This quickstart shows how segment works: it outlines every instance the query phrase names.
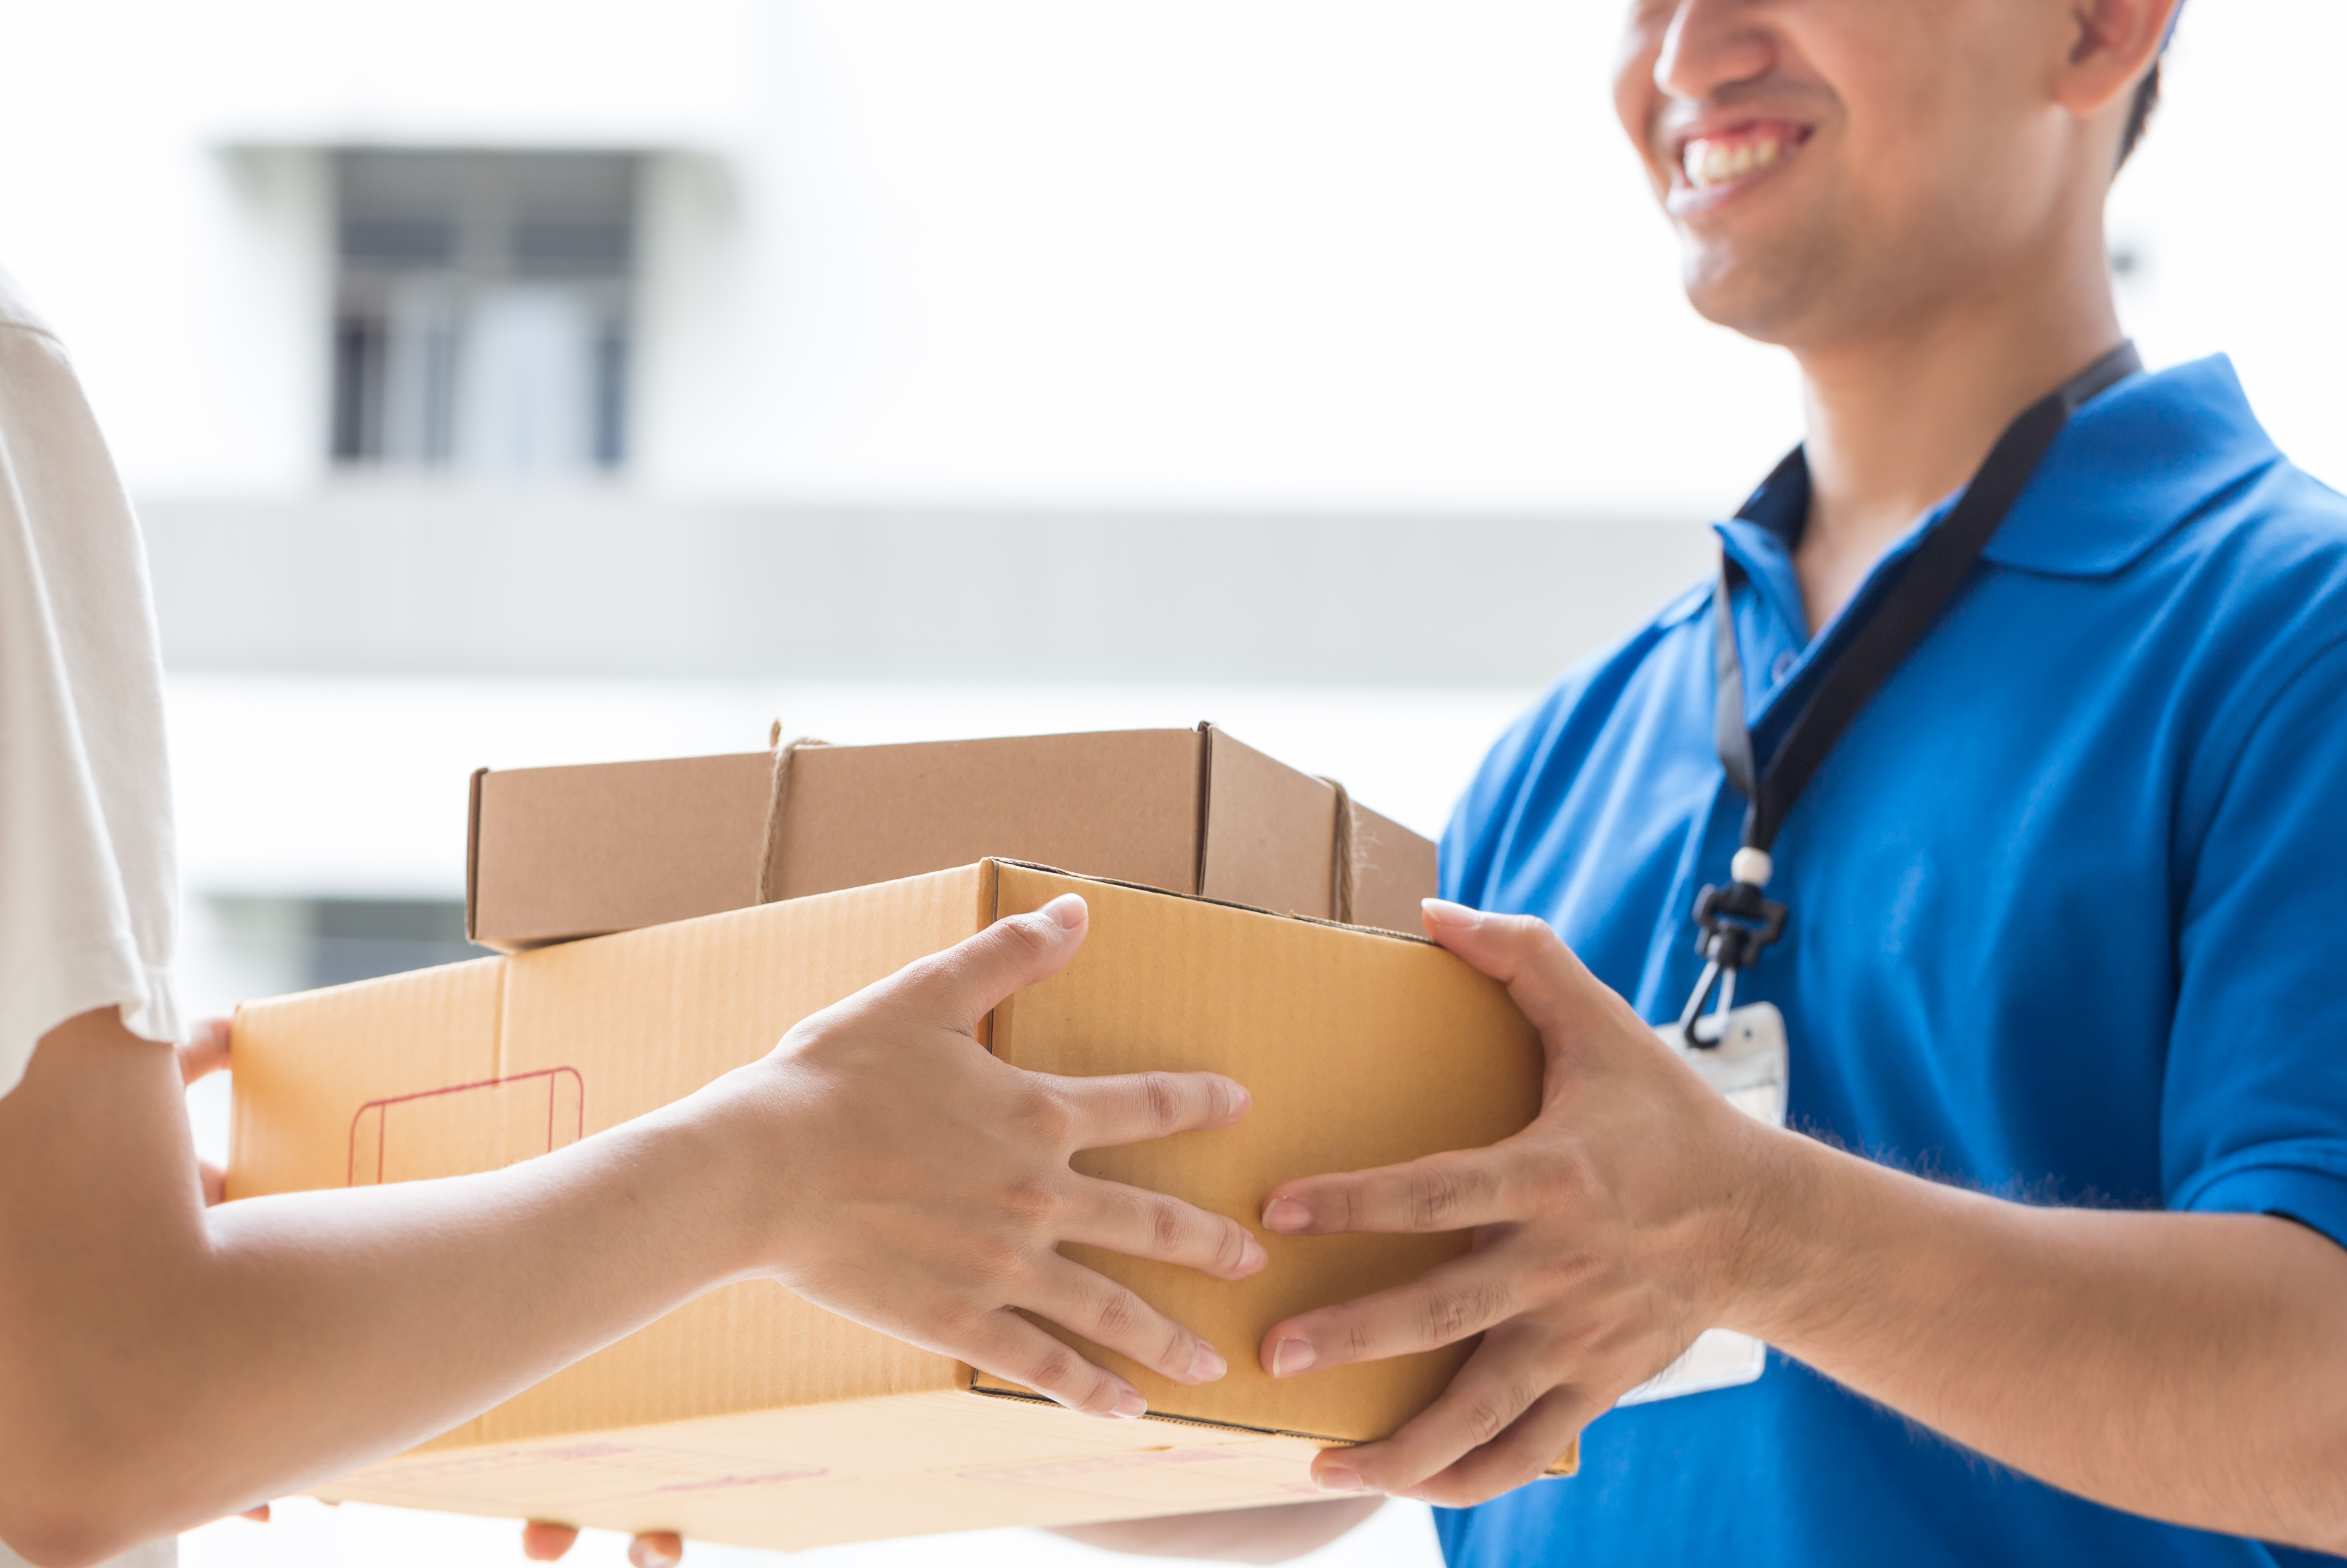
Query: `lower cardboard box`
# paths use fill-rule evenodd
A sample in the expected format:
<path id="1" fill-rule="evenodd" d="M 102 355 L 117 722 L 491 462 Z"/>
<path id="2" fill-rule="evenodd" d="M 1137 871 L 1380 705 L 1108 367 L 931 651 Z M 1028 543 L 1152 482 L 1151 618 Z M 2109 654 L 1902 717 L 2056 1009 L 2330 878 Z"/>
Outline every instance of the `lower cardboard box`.
<path id="1" fill-rule="evenodd" d="M 1169 1193 L 1253 1225 L 1264 1192 L 1283 1180 L 1491 1143 L 1525 1126 L 1539 1107 L 1542 1057 L 1536 1035 L 1497 984 L 1424 942 L 991 860 L 958 869 L 248 1005 L 236 1015 L 231 1197 L 451 1175 L 502 1167 L 646 1113 L 767 1052 L 797 1020 L 994 921 L 1079 890 L 1093 910 L 1086 944 L 1063 971 L 1002 1003 L 990 1020 L 990 1049 L 1019 1067 L 1063 1073 L 1211 1070 L 1247 1084 L 1255 1109 L 1237 1127 L 1079 1155 L 1080 1170 Z M 1270 1266 L 1235 1286 L 1146 1259 L 1069 1249 L 1213 1340 L 1232 1362 L 1225 1380 L 1185 1388 L 1065 1335 L 1139 1387 L 1152 1408 L 1137 1423 L 1081 1417 L 948 1358 L 916 1349 L 758 1281 L 717 1290 L 419 1449 L 318 1490 L 321 1496 L 782 1548 L 1006 1525 L 1068 1523 L 1252 1506 L 1314 1496 L 1307 1466 L 1318 1448 L 1384 1437 L 1443 1389 L 1468 1347 L 1274 1381 L 1255 1363 L 1260 1335 L 1286 1315 L 1403 1283 L 1467 1250 L 1467 1235 L 1281 1238 L 1258 1230 Z"/>

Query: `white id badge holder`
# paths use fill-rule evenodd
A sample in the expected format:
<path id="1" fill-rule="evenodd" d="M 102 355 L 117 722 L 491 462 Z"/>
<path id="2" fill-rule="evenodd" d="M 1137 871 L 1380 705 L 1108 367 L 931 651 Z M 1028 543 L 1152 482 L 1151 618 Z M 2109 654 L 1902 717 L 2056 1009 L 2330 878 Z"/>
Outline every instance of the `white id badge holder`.
<path id="1" fill-rule="evenodd" d="M 1784 1020 L 1775 1005 L 1759 1001 L 1716 1015 L 1720 1039 L 1717 1046 L 1698 1048 L 1686 1043 L 1685 1024 L 1678 1021 L 1656 1027 L 1659 1037 L 1735 1107 L 1758 1120 L 1780 1128 L 1786 1123 L 1788 1054 Z M 1761 1377 L 1766 1364 L 1766 1345 L 1748 1335 L 1717 1328 L 1704 1331 L 1676 1361 L 1617 1400 L 1617 1408 L 1750 1383 Z"/>

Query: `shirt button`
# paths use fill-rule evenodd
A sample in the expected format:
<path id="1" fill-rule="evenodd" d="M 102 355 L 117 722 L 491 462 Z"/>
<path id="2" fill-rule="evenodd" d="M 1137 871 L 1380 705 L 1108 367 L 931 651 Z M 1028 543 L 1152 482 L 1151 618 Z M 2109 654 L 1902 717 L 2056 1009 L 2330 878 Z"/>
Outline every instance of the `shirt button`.
<path id="1" fill-rule="evenodd" d="M 1788 650 L 1780 652 L 1771 664 L 1771 677 L 1773 682 L 1783 682 L 1798 661 L 1798 654 Z"/>

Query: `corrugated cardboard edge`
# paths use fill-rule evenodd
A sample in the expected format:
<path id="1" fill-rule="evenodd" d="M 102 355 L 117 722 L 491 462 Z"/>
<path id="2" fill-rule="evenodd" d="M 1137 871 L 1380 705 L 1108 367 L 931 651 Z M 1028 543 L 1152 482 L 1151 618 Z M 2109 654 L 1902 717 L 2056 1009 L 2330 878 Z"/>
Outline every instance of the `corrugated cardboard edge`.
<path id="1" fill-rule="evenodd" d="M 1379 927 L 1352 925 L 1294 912 L 1275 911 L 1233 901 L 1170 892 L 1160 887 L 1071 871 L 1064 868 L 1004 857 L 991 857 L 987 864 L 1040 872 L 1083 882 L 1127 889 L 1162 897 L 1170 897 L 1290 921 L 1375 937 L 1425 947 L 1440 947 L 1428 938 Z"/>
<path id="2" fill-rule="evenodd" d="M 470 774 L 466 866 L 465 930 L 467 940 L 477 942 L 478 917 L 478 868 L 481 832 L 481 817 L 484 779 L 489 769 L 480 766 Z"/>
<path id="3" fill-rule="evenodd" d="M 1007 866 L 1097 885 L 1114 886 L 1161 897 L 1184 897 L 1161 888 L 1082 874 L 1030 862 L 989 857 L 980 886 L 979 928 L 1001 918 L 999 866 Z M 1315 1432 L 1165 1414 L 1152 1409 L 1141 1419 L 1164 1424 L 1293 1439 L 1342 1448 L 1362 1446 L 1353 1440 Z M 1380 927 L 1349 926 L 1312 917 L 1270 911 L 1222 900 L 1189 896 L 1192 901 L 1284 920 L 1295 921 L 1426 947 L 1440 946 L 1428 938 Z M 983 1380 L 992 1376 L 964 1367 L 968 1391 L 989 1398 L 1051 1405 L 1054 1401 L 1004 1378 L 990 1385 Z M 1562 1456 L 1542 1472 L 1545 1477 L 1563 1478 L 1578 1473 L 1580 1445 L 1577 1436 Z M 981 1042 L 991 1051 L 993 1014 L 990 1010 L 981 1024 Z M 1211 728 L 1201 724 L 1202 738 Z"/>
<path id="4" fill-rule="evenodd" d="M 1194 835 L 1192 879 L 1189 893 L 1194 897 L 1203 895 L 1211 821 L 1213 749 L 1217 729 L 1210 721 L 1201 721 L 1196 727 L 1198 744 L 1196 750 L 1197 783 L 1195 816 L 1193 830 Z"/>

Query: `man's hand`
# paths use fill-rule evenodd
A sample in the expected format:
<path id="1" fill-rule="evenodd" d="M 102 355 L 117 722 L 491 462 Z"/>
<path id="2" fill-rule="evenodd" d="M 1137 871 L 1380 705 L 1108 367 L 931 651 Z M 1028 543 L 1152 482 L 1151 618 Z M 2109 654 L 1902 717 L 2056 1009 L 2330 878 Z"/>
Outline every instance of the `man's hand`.
<path id="1" fill-rule="evenodd" d="M 522 1541 L 524 1557 L 530 1562 L 551 1562 L 560 1560 L 571 1550 L 579 1534 L 578 1527 L 535 1520 L 525 1525 Z M 681 1560 L 683 1549 L 681 1538 L 673 1532 L 651 1532 L 634 1536 L 627 1553 L 631 1568 L 673 1568 Z"/>
<path id="2" fill-rule="evenodd" d="M 751 1153 L 787 1126 L 797 1143 L 782 1162 L 789 1186 L 753 1189 L 764 1244 L 756 1268 L 834 1312 L 1030 1387 L 1065 1405 L 1095 1415 L 1137 1418 L 1146 1407 L 1131 1383 L 1092 1364 L 1023 1316 L 1049 1319 L 1184 1384 L 1214 1380 L 1227 1370 L 1219 1352 L 1125 1288 L 1060 1255 L 1072 1242 L 1172 1262 L 1234 1281 L 1259 1271 L 1266 1256 L 1245 1225 L 1169 1197 L 1076 1173 L 1069 1161 L 1076 1152 L 1230 1124 L 1248 1110 L 1245 1090 L 1208 1072 L 1069 1078 L 1026 1072 L 995 1059 L 975 1035 L 997 1002 L 1061 968 L 1081 945 L 1089 915 L 1081 897 L 1065 894 L 1034 914 L 1012 917 L 797 1025 L 766 1061 L 711 1086 L 748 1112 Z"/>
<path id="3" fill-rule="evenodd" d="M 1276 1377 L 1442 1347 L 1481 1334 L 1482 1342 L 1441 1397 L 1386 1441 L 1321 1453 L 1313 1474 L 1327 1491 L 1378 1490 L 1455 1507 L 1472 1504 L 1538 1478 L 1621 1395 L 1664 1368 L 1721 1316 L 1757 1222 L 1754 1173 L 1766 1154 L 1765 1130 L 1736 1111 L 1676 1057 L 1621 999 L 1594 979 L 1544 922 L 1428 900 L 1425 925 L 1435 939 L 1503 984 L 1544 1040 L 1546 1065 L 1542 1112 L 1524 1132 L 1485 1149 L 1441 1154 L 1388 1168 L 1288 1182 L 1268 1194 L 1262 1222 L 1283 1235 L 1476 1230 L 1474 1251 L 1407 1286 L 1299 1316 L 1271 1327 L 1259 1348 L 1264 1368 Z"/>

